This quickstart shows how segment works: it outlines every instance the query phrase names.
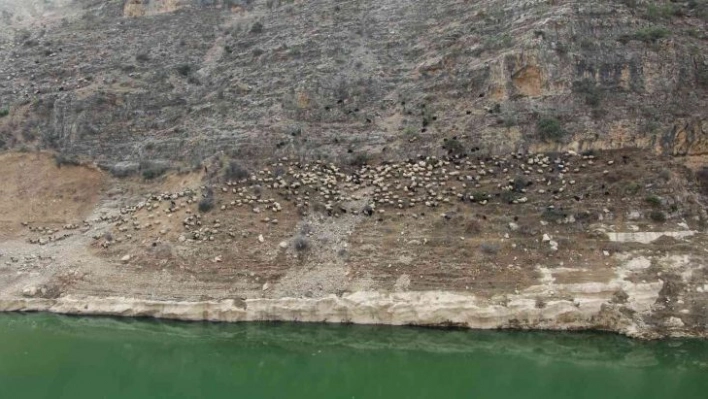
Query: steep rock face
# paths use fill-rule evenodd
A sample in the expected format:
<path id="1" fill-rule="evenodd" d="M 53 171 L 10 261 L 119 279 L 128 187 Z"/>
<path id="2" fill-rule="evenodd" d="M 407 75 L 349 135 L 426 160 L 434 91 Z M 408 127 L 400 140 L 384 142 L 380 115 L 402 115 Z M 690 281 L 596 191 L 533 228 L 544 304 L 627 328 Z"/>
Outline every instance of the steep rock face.
<path id="1" fill-rule="evenodd" d="M 402 0 L 338 2 L 330 0 L 300 1 L 135 0 L 102 2 L 84 0 L 79 14 L 69 14 L 61 23 L 38 12 L 35 25 L 16 25 L 0 51 L 0 69 L 5 77 L 0 84 L 0 106 L 11 112 L 0 124 L 0 133 L 6 147 L 39 146 L 111 166 L 119 161 L 164 160 L 176 165 L 195 165 L 217 152 L 255 162 L 265 155 L 346 159 L 362 154 L 402 157 L 423 152 L 442 152 L 443 139 L 456 137 L 465 153 L 472 148 L 494 153 L 516 150 L 642 147 L 677 155 L 706 153 L 703 135 L 708 84 L 704 14 L 695 6 L 676 4 L 673 13 L 654 14 L 645 6 L 616 1 L 599 1 L 587 3 L 504 0 L 411 2 Z M 537 129 L 539 120 L 555 119 L 560 129 L 547 135 Z M 69 7 L 56 1 L 54 14 Z M 16 20 L 10 10 L 6 19 Z"/>
<path id="2" fill-rule="evenodd" d="M 705 129 L 705 121 L 698 119 L 692 120 L 677 120 L 672 131 L 664 136 L 665 144 L 670 149 L 673 155 L 701 155 L 708 154 L 708 133 Z"/>

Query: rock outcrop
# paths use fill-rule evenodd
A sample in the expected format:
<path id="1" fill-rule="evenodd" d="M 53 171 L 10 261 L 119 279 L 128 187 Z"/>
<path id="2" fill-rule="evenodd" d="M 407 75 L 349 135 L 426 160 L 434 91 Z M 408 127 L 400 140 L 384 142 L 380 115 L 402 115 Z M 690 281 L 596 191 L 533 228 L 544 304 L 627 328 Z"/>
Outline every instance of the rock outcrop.
<path id="1" fill-rule="evenodd" d="M 669 317 L 658 330 L 647 329 L 640 317 L 628 315 L 626 306 L 605 304 L 602 300 L 591 297 L 546 302 L 541 308 L 536 299 L 522 296 L 509 298 L 502 306 L 480 301 L 467 293 L 426 292 L 385 294 L 374 292 L 360 292 L 342 297 L 332 296 L 314 299 L 285 298 L 186 302 L 145 300 L 115 297 L 65 297 L 57 299 L 0 299 L 0 312 L 34 312 L 39 311 L 65 314 L 134 317 L 149 317 L 196 321 L 221 321 L 228 322 L 261 321 L 317 322 L 455 327 L 478 329 L 498 329 L 583 330 L 588 329 L 618 332 L 631 337 L 649 339 L 672 337 L 708 337 L 703 330 L 688 329 L 679 317 Z"/>

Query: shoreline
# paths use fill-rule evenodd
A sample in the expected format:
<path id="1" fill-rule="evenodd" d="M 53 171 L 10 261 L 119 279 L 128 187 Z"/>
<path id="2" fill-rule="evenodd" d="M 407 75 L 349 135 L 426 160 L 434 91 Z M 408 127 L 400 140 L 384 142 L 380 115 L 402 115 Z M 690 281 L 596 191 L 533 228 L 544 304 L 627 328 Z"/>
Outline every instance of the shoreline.
<path id="1" fill-rule="evenodd" d="M 43 312 L 72 315 L 150 318 L 184 321 L 241 322 L 277 322 L 326 323 L 457 328 L 483 330 L 506 329 L 521 330 L 594 331 L 613 332 L 632 338 L 645 340 L 669 338 L 708 338 L 708 331 L 680 326 L 651 327 L 646 325 L 637 317 L 629 318 L 617 307 L 613 308 L 605 302 L 592 298 L 550 301 L 542 308 L 536 307 L 535 300 L 521 296 L 511 299 L 506 306 L 492 304 L 480 300 L 469 294 L 437 291 L 396 293 L 358 292 L 339 297 L 334 295 L 320 298 L 234 299 L 195 301 L 152 300 L 121 297 L 66 296 L 54 299 L 20 298 L 0 298 L 0 312 Z"/>

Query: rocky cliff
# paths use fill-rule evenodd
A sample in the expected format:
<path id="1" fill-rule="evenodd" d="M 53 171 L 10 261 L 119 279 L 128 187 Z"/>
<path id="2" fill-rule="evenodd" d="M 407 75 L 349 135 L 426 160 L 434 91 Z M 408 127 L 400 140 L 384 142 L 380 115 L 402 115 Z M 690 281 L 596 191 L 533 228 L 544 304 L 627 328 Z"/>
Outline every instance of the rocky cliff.
<path id="1" fill-rule="evenodd" d="M 705 153 L 707 73 L 705 3 L 610 1 L 578 2 L 550 1 L 350 1 L 275 1 L 135 0 L 58 2 L 51 10 L 3 10 L 4 19 L 14 30 L 2 38 L 0 104 L 9 111 L 0 130 L 5 147 L 41 147 L 108 166 L 127 161 L 161 160 L 172 166 L 193 166 L 218 153 L 253 161 L 267 155 L 330 159 L 359 155 L 403 157 L 421 152 L 443 153 L 442 139 L 456 137 L 464 153 L 475 147 L 493 153 L 522 149 L 573 149 L 638 147 L 679 155 Z"/>

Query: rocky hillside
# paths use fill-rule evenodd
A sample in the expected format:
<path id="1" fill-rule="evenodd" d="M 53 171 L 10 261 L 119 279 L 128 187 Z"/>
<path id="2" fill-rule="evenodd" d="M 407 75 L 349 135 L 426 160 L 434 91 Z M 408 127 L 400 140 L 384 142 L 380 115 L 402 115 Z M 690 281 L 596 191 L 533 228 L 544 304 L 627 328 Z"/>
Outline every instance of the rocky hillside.
<path id="1" fill-rule="evenodd" d="M 530 150 L 640 147 L 676 155 L 705 153 L 708 82 L 707 35 L 708 7 L 704 1 L 532 1 L 502 0 L 413 2 L 401 0 L 368 1 L 200 0 L 55 1 L 51 2 L 4 2 L 2 13 L 5 24 L 0 42 L 0 107 L 6 115 L 0 121 L 0 139 L 4 148 L 53 149 L 68 158 L 96 162 L 109 169 L 118 164 L 117 173 L 130 173 L 148 161 L 172 168 L 199 166 L 217 154 L 251 163 L 268 156 L 345 161 L 365 157 L 403 158 L 415 154 L 470 153 L 474 150 L 497 154 L 512 150 Z M 443 140 L 454 139 L 452 148 Z"/>
<path id="2" fill-rule="evenodd" d="M 707 2 L 456 0 L 419 1 L 251 0 L 40 0 L 0 2 L 0 198 L 0 309 L 224 320 L 285 320 L 468 326 L 478 328 L 603 329 L 640 337 L 708 336 L 708 213 L 708 61 Z"/>

